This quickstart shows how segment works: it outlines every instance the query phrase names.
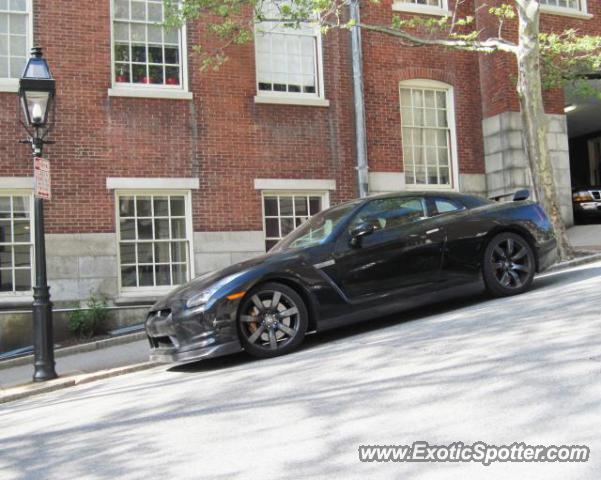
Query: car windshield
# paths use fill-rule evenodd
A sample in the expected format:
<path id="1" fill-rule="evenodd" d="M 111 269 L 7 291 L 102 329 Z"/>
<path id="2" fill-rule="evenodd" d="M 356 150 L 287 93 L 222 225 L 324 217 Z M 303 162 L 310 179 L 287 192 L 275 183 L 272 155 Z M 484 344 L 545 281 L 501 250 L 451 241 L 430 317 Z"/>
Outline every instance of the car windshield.
<path id="1" fill-rule="evenodd" d="M 351 211 L 361 202 L 359 201 L 353 201 L 329 209 L 321 212 L 312 217 L 284 238 L 271 249 L 272 252 L 304 247 L 312 246 L 325 242 L 335 228 L 346 216 Z"/>

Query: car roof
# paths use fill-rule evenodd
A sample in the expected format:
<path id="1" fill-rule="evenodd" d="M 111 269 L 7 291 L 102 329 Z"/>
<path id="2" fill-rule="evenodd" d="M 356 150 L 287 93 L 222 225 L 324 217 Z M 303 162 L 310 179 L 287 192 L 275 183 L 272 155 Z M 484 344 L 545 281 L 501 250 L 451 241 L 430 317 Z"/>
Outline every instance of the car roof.
<path id="1" fill-rule="evenodd" d="M 408 191 L 406 190 L 404 191 L 391 192 L 387 193 L 374 195 L 365 198 L 366 201 L 381 198 L 413 197 L 415 196 L 432 197 L 440 197 L 455 198 L 459 199 L 473 196 L 453 191 L 443 190 L 412 190 Z"/>

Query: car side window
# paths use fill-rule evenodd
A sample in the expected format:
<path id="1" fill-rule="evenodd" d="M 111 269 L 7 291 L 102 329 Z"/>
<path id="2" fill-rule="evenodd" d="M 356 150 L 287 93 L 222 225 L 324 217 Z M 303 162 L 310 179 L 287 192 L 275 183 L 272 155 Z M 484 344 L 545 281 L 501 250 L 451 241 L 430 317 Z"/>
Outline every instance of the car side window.
<path id="1" fill-rule="evenodd" d="M 420 197 L 393 197 L 373 200 L 360 210 L 351 224 L 351 228 L 361 223 L 367 222 L 373 224 L 376 231 L 390 229 L 426 218 L 426 208 L 424 199 Z"/>
<path id="2" fill-rule="evenodd" d="M 465 208 L 463 205 L 456 201 L 450 199 L 440 198 L 434 198 L 433 201 L 434 210 L 433 215 L 438 215 L 442 214 L 456 211 L 461 210 Z"/>

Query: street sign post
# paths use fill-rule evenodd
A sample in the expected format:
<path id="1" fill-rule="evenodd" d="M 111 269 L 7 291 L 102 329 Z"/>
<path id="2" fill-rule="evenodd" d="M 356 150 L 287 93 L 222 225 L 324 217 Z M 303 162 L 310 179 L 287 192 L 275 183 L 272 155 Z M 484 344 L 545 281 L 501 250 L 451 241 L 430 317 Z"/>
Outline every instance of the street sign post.
<path id="1" fill-rule="evenodd" d="M 51 200 L 51 189 L 50 166 L 49 161 L 41 157 L 36 156 L 34 159 L 34 172 L 35 192 L 35 196 L 42 199 L 47 200 Z"/>

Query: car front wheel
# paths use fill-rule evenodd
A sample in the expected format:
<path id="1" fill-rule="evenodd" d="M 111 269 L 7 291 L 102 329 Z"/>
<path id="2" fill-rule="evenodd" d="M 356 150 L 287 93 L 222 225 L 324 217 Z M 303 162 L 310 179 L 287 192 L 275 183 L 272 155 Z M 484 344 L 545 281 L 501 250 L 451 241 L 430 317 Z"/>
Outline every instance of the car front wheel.
<path id="1" fill-rule="evenodd" d="M 484 254 L 483 271 L 484 280 L 487 290 L 493 295 L 498 297 L 507 296 L 523 293 L 531 287 L 534 277 L 536 268 L 534 254 L 528 242 L 518 234 L 507 232 L 496 235 L 488 244 Z"/>
<path id="2" fill-rule="evenodd" d="M 242 345 L 247 352 L 254 356 L 263 358 L 272 357 L 288 353 L 300 345 L 304 338 L 308 323 L 308 313 L 307 308 L 302 299 L 291 287 L 278 283 L 266 283 L 254 289 L 246 295 L 239 310 L 238 329 Z"/>

